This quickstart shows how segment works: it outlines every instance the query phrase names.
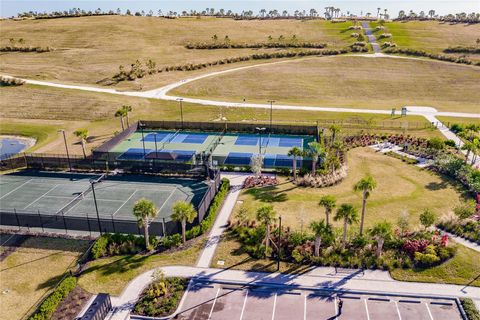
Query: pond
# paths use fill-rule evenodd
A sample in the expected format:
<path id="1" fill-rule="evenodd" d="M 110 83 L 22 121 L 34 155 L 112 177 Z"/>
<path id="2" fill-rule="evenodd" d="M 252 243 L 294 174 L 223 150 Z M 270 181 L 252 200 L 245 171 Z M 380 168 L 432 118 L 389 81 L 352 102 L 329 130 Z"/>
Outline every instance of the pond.
<path id="1" fill-rule="evenodd" d="M 0 159 L 4 159 L 24 151 L 29 148 L 35 144 L 35 140 L 31 138 L 27 138 L 14 136 L 0 136 Z"/>

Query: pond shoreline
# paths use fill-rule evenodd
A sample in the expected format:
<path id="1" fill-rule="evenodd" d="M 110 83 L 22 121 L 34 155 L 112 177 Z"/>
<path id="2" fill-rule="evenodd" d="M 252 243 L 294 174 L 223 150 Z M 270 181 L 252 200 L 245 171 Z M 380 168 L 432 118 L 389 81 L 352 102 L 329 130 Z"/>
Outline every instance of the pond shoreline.
<path id="1" fill-rule="evenodd" d="M 24 152 L 32 147 L 36 144 L 37 140 L 34 138 L 16 135 L 8 135 L 2 134 L 4 135 L 0 135 L 0 140 L 5 139 L 9 139 L 16 140 L 20 142 L 26 146 L 15 154 L 18 154 Z"/>

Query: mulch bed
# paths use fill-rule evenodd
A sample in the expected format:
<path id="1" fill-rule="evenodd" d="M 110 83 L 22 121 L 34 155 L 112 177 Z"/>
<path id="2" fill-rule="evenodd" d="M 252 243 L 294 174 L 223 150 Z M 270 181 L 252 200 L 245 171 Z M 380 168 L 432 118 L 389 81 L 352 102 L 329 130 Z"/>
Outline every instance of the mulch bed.
<path id="1" fill-rule="evenodd" d="M 92 294 L 86 291 L 78 285 L 77 285 L 63 301 L 59 305 L 54 313 L 51 318 L 53 320 L 70 320 L 75 319 L 84 307 L 89 300 L 91 298 Z"/>

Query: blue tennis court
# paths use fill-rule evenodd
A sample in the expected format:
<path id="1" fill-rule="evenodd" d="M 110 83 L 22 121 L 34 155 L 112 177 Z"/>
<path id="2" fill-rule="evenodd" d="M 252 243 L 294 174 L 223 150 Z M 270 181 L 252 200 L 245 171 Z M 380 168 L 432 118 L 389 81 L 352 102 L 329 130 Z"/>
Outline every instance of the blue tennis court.
<path id="1" fill-rule="evenodd" d="M 264 168 L 268 168 L 283 167 L 289 168 L 293 167 L 293 158 L 287 155 L 275 154 L 264 154 Z M 229 165 L 239 165 L 241 166 L 250 165 L 251 158 L 255 154 L 251 153 L 230 152 L 225 159 L 224 164 Z M 303 161 L 302 157 L 296 160 L 297 164 L 297 167 L 301 167 Z"/>
<path id="2" fill-rule="evenodd" d="M 152 152 L 152 149 L 148 149 L 138 148 L 130 148 L 127 150 L 116 159 L 123 160 L 140 160 L 144 159 L 144 156 L 149 153 Z"/>
<path id="3" fill-rule="evenodd" d="M 148 153 L 145 158 L 145 159 L 154 160 L 152 159 L 161 160 L 165 160 L 183 162 L 187 162 L 191 160 L 195 153 L 195 151 L 181 150 L 163 150 L 161 151 L 156 151 L 158 152 L 153 151 Z"/>
<path id="4" fill-rule="evenodd" d="M 184 143 L 199 144 L 203 144 L 208 137 L 208 134 L 198 134 L 186 133 L 160 132 L 155 133 L 147 133 L 141 141 L 149 142 L 166 143 L 166 142 L 173 143 Z"/>
<path id="5" fill-rule="evenodd" d="M 231 152 L 230 152 L 226 158 L 224 162 L 224 164 L 231 165 L 250 165 L 250 162 L 253 155 L 253 153 L 252 153 Z"/>

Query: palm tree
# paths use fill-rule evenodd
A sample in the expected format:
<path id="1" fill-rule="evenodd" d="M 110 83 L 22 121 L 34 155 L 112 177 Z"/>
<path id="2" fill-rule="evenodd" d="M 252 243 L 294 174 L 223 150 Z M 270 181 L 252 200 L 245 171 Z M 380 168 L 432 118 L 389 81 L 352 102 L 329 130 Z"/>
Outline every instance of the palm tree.
<path id="1" fill-rule="evenodd" d="M 343 240 L 342 240 L 344 247 L 346 243 L 347 229 L 349 224 L 354 224 L 352 223 L 358 222 L 358 213 L 357 209 L 350 204 L 341 204 L 337 211 L 335 216 L 334 219 L 336 221 L 343 220 L 344 225 L 343 226 Z"/>
<path id="2" fill-rule="evenodd" d="M 122 108 L 121 108 L 117 110 L 114 115 L 116 117 L 120 117 L 122 130 L 123 131 L 125 130 L 124 121 L 125 114 L 125 110 Z"/>
<path id="3" fill-rule="evenodd" d="M 327 225 L 329 224 L 324 222 L 326 221 L 322 219 L 320 220 L 311 222 L 310 227 L 310 229 L 314 232 L 315 236 L 314 256 L 318 257 L 320 249 L 322 237 L 329 236 L 332 234 L 332 230 L 330 225 Z"/>
<path id="4" fill-rule="evenodd" d="M 307 145 L 309 146 L 308 154 L 311 156 L 312 160 L 312 171 L 311 173 L 314 177 L 316 174 L 316 167 L 319 160 L 321 158 L 323 159 L 325 156 L 325 150 L 320 143 L 316 142 L 311 142 Z"/>
<path id="5" fill-rule="evenodd" d="M 370 195 L 371 191 L 376 188 L 377 185 L 376 182 L 372 176 L 367 176 L 358 181 L 354 186 L 354 191 L 362 191 L 363 195 L 362 209 L 361 218 L 360 231 L 360 235 L 362 235 L 363 234 L 364 222 L 366 206 L 367 199 Z"/>
<path id="6" fill-rule="evenodd" d="M 74 132 L 74 135 L 80 139 L 81 144 L 84 157 L 85 159 L 86 157 L 86 141 L 88 137 L 88 130 L 86 129 L 79 129 Z"/>
<path id="7" fill-rule="evenodd" d="M 464 144 L 461 148 L 462 150 L 466 150 L 467 152 L 465 156 L 465 163 L 467 163 L 470 155 L 470 153 L 474 152 L 475 148 L 475 146 L 473 142 L 468 141 L 464 143 Z"/>
<path id="8" fill-rule="evenodd" d="M 322 197 L 319 202 L 319 205 L 324 207 L 325 211 L 326 219 L 326 224 L 329 225 L 330 225 L 329 220 L 330 215 L 335 207 L 336 207 L 336 199 L 334 196 L 330 195 L 326 195 Z"/>
<path id="9" fill-rule="evenodd" d="M 381 9 L 380 7 L 377 7 L 377 20 L 379 18 L 379 14 Z"/>
<path id="10" fill-rule="evenodd" d="M 257 210 L 256 215 L 257 220 L 261 222 L 265 225 L 266 229 L 266 237 L 265 241 L 266 251 L 268 252 L 270 241 L 270 226 L 275 219 L 276 217 L 276 213 L 271 205 L 263 205 Z"/>
<path id="11" fill-rule="evenodd" d="M 376 253 L 377 257 L 380 257 L 382 253 L 383 246 L 385 241 L 390 239 L 392 235 L 392 225 L 386 221 L 382 221 L 384 222 L 377 223 L 373 228 L 369 230 L 369 234 L 377 241 L 377 249 Z"/>
<path id="12" fill-rule="evenodd" d="M 192 204 L 184 201 L 176 201 L 173 206 L 173 214 L 171 215 L 171 219 L 181 223 L 182 231 L 182 240 L 184 244 L 186 241 L 186 223 L 192 223 L 195 218 L 197 217 L 197 213 Z"/>
<path id="13" fill-rule="evenodd" d="M 135 203 L 133 209 L 133 214 L 137 219 L 138 225 L 144 229 L 145 244 L 145 248 L 149 251 L 149 226 L 151 222 L 157 215 L 158 211 L 153 202 L 149 200 L 142 198 Z"/>
<path id="14" fill-rule="evenodd" d="M 332 134 L 332 139 L 331 143 L 333 144 L 335 142 L 337 135 L 341 130 L 341 128 L 340 126 L 336 124 L 332 124 L 329 128 Z"/>
<path id="15" fill-rule="evenodd" d="M 132 110 L 132 106 L 128 105 L 123 105 L 122 108 L 124 111 L 125 116 L 127 121 L 127 127 L 129 127 L 129 112 L 133 111 Z"/>
<path id="16" fill-rule="evenodd" d="M 288 151 L 288 156 L 292 157 L 293 158 L 292 162 L 293 168 L 293 176 L 294 180 L 297 180 L 297 158 L 301 157 L 303 153 L 301 149 L 297 147 L 294 147 Z"/>

